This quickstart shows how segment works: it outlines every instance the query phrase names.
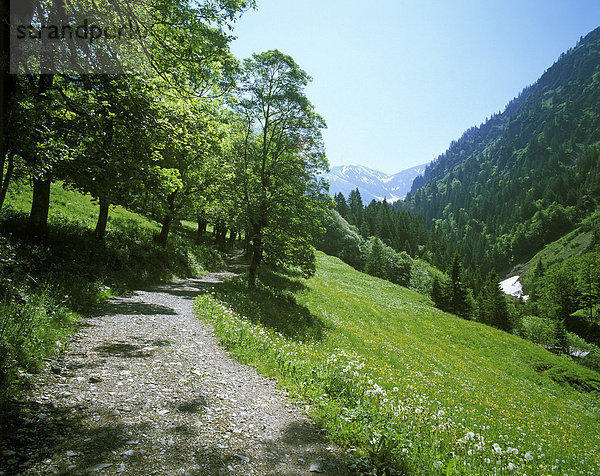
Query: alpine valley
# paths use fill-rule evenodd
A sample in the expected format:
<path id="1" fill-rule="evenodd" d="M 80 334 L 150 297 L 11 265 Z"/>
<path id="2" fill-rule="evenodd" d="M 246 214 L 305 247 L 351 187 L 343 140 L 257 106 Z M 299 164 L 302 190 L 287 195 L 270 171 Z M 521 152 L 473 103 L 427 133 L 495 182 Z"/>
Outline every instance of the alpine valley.
<path id="1" fill-rule="evenodd" d="M 283 23 L 293 19 L 318 39 L 320 24 L 338 35 L 349 16 L 359 18 L 361 30 L 346 28 L 360 46 L 362 29 L 384 15 L 394 20 L 392 4 L 413 5 L 429 25 L 411 45 L 436 71 L 447 72 L 435 54 L 442 38 L 460 56 L 469 53 L 461 42 L 438 34 L 427 2 L 388 2 L 382 6 L 299 8 L 311 17 L 302 23 L 289 9 L 294 2 L 256 2 L 252 0 L 161 0 L 149 17 L 157 27 L 148 38 L 143 74 L 49 73 L 51 54 L 21 62 L 28 74 L 0 74 L 0 388 L 0 474 L 282 474 L 470 476 L 600 476 L 600 27 L 573 45 L 500 113 L 469 129 L 434 161 L 392 175 L 355 164 L 328 168 L 323 132 L 326 122 L 307 96 L 311 75 L 276 46 L 238 62 L 227 48 L 236 19 L 247 10 L 280 3 L 285 15 L 268 16 L 259 33 L 293 30 Z M 337 40 L 325 66 L 345 75 L 345 84 L 361 86 L 357 112 L 345 115 L 360 128 L 384 122 L 365 113 L 373 98 L 411 94 L 410 83 L 394 73 L 388 91 L 344 72 L 340 47 L 349 52 L 355 72 L 359 50 Z M 14 18 L 44 26 L 87 1 L 2 1 L 0 28 Z M 421 100 L 437 83 L 395 54 L 383 54 L 384 42 L 368 37 L 365 58 L 383 57 L 386 66 L 368 68 L 377 75 L 393 61 L 425 82 L 427 93 L 413 95 L 429 132 L 433 126 Z M 483 29 L 479 17 L 456 16 L 460 2 L 437 2 L 435 9 L 444 26 L 478 29 L 497 45 L 510 36 L 499 19 L 497 29 Z M 72 42 L 59 45 L 71 58 L 83 53 L 89 61 L 128 56 L 84 49 Z M 548 39 L 558 33 L 537 12 L 552 9 L 542 2 L 528 21 Z M 110 20 L 121 21 L 112 0 L 94 0 Z M 396 152 L 417 163 L 399 137 L 386 133 Z M 593 20 L 592 9 L 563 2 L 567 8 Z M 128 2 L 131 11 L 144 20 L 150 9 Z M 470 58 L 464 71 L 468 75 L 483 64 Z M 365 133 L 370 151 L 380 146 L 373 133 Z M 504 2 L 477 2 L 477 11 L 490 9 Z M 350 97 L 334 82 L 346 107 Z M 524 12 L 509 8 L 511 20 Z M 442 98 L 458 104 L 448 91 Z M 294 41 L 308 43 L 304 32 Z"/>

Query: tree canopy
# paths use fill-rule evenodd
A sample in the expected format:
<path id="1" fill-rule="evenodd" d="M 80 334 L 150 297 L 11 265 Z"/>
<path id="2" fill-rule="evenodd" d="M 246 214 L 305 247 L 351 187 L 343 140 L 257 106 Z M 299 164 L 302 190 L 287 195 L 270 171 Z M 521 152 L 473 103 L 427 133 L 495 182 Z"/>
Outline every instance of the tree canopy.
<path id="1" fill-rule="evenodd" d="M 250 283 L 254 284 L 257 270 L 265 254 L 274 262 L 299 266 L 305 273 L 313 273 L 315 265 L 313 247 L 316 237 L 320 232 L 328 200 L 324 194 L 324 185 L 315 175 L 327 167 L 321 133 L 325 124 L 303 92 L 311 78 L 290 57 L 276 50 L 254 55 L 244 62 L 238 93 L 237 116 L 242 125 L 240 129 L 237 160 L 241 171 L 240 193 L 246 221 L 245 227 L 251 241 Z"/>

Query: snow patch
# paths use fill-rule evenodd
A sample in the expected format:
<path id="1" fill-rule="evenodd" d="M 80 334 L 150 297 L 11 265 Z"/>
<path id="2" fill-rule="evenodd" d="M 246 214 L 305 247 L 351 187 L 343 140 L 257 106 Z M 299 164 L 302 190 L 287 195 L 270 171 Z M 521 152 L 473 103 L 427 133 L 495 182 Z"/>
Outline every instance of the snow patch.
<path id="1" fill-rule="evenodd" d="M 589 353 L 591 352 L 578 349 L 576 349 L 572 347 L 569 348 L 570 354 L 570 355 L 575 357 L 584 358 L 588 355 L 591 354 Z"/>
<path id="2" fill-rule="evenodd" d="M 499 283 L 502 290 L 505 294 L 520 298 L 526 301 L 529 296 L 523 294 L 522 284 L 519 281 L 520 276 L 517 275 L 504 280 Z"/>

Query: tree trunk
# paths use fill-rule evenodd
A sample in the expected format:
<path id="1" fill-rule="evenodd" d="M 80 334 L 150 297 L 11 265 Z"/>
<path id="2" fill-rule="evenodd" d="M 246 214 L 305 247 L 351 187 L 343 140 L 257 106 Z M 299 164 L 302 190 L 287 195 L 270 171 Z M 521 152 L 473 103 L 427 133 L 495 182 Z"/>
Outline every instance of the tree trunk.
<path id="1" fill-rule="evenodd" d="M 95 235 L 98 240 L 103 240 L 105 234 L 108 218 L 110 202 L 104 198 L 100 197 L 99 202 L 99 212 L 97 224 L 95 230 Z"/>
<path id="2" fill-rule="evenodd" d="M 226 245 L 226 240 L 227 228 L 221 223 L 219 223 L 219 224 L 215 226 L 215 243 L 220 250 L 224 252 Z"/>
<path id="3" fill-rule="evenodd" d="M 202 237 L 206 231 L 207 227 L 207 221 L 205 218 L 204 213 L 200 213 L 202 214 L 198 214 L 197 221 L 197 241 L 200 242 Z"/>
<path id="4" fill-rule="evenodd" d="M 157 238 L 157 242 L 163 245 L 166 245 L 168 238 L 170 227 L 172 221 L 175 208 L 175 191 L 167 197 L 167 211 L 163 218 L 161 232 Z"/>
<path id="5" fill-rule="evenodd" d="M 17 76 L 9 74 L 10 66 L 10 0 L 0 0 L 0 156 L 3 163 L 8 152 L 8 142 L 10 123 L 10 104 L 16 92 L 16 86 Z M 4 171 L 3 166 L 0 170 L 0 179 Z M 2 185 L 3 189 L 5 183 L 8 184 L 4 178 Z M 0 201 L 0 208 L 2 203 Z"/>
<path id="6" fill-rule="evenodd" d="M 250 287 L 255 287 L 256 283 L 256 277 L 258 268 L 261 264 L 263 253 L 263 246 L 261 234 L 261 227 L 256 226 L 254 232 L 251 245 L 252 255 L 251 261 L 249 267 L 249 279 L 248 277 Z"/>
<path id="7" fill-rule="evenodd" d="M 230 234 L 229 241 L 231 244 L 235 243 L 236 237 L 237 239 L 237 232 L 234 230 L 230 230 Z"/>
<path id="8" fill-rule="evenodd" d="M 44 235 L 47 229 L 50 195 L 50 188 L 51 182 L 49 179 L 45 180 L 33 179 L 33 198 L 29 221 L 29 228 L 33 235 L 38 236 Z"/>
<path id="9" fill-rule="evenodd" d="M 0 156 L 0 179 L 1 184 L 0 189 L 0 209 L 2 208 L 12 176 L 14 168 L 14 156 L 11 152 L 8 155 L 8 163 L 6 172 L 3 177 L 4 168 L 5 164 L 4 155 Z"/>
<path id="10" fill-rule="evenodd" d="M 251 250 L 250 245 L 250 241 L 251 233 L 247 230 L 245 230 L 245 234 L 244 241 L 243 250 L 244 254 L 246 257 L 250 256 Z"/>
<path id="11" fill-rule="evenodd" d="M 162 245 L 166 245 L 168 238 L 168 236 L 172 219 L 169 213 L 167 213 L 163 218 L 161 231 L 157 238 L 157 242 L 161 244 Z"/>

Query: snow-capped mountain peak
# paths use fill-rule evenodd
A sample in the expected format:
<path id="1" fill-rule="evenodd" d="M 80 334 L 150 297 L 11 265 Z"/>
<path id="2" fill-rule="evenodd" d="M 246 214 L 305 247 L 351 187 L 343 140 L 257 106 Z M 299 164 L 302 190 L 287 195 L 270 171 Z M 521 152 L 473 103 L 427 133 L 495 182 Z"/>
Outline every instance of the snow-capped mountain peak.
<path id="1" fill-rule="evenodd" d="M 351 191 L 358 188 L 361 194 L 362 199 L 365 204 L 374 199 L 382 202 L 384 198 L 391 203 L 404 198 L 410 190 L 414 178 L 423 173 L 426 165 L 413 167 L 392 175 L 360 165 L 343 165 L 332 167 L 330 171 L 322 176 L 329 181 L 330 187 L 330 194 L 333 196 L 341 192 L 346 198 Z"/>

